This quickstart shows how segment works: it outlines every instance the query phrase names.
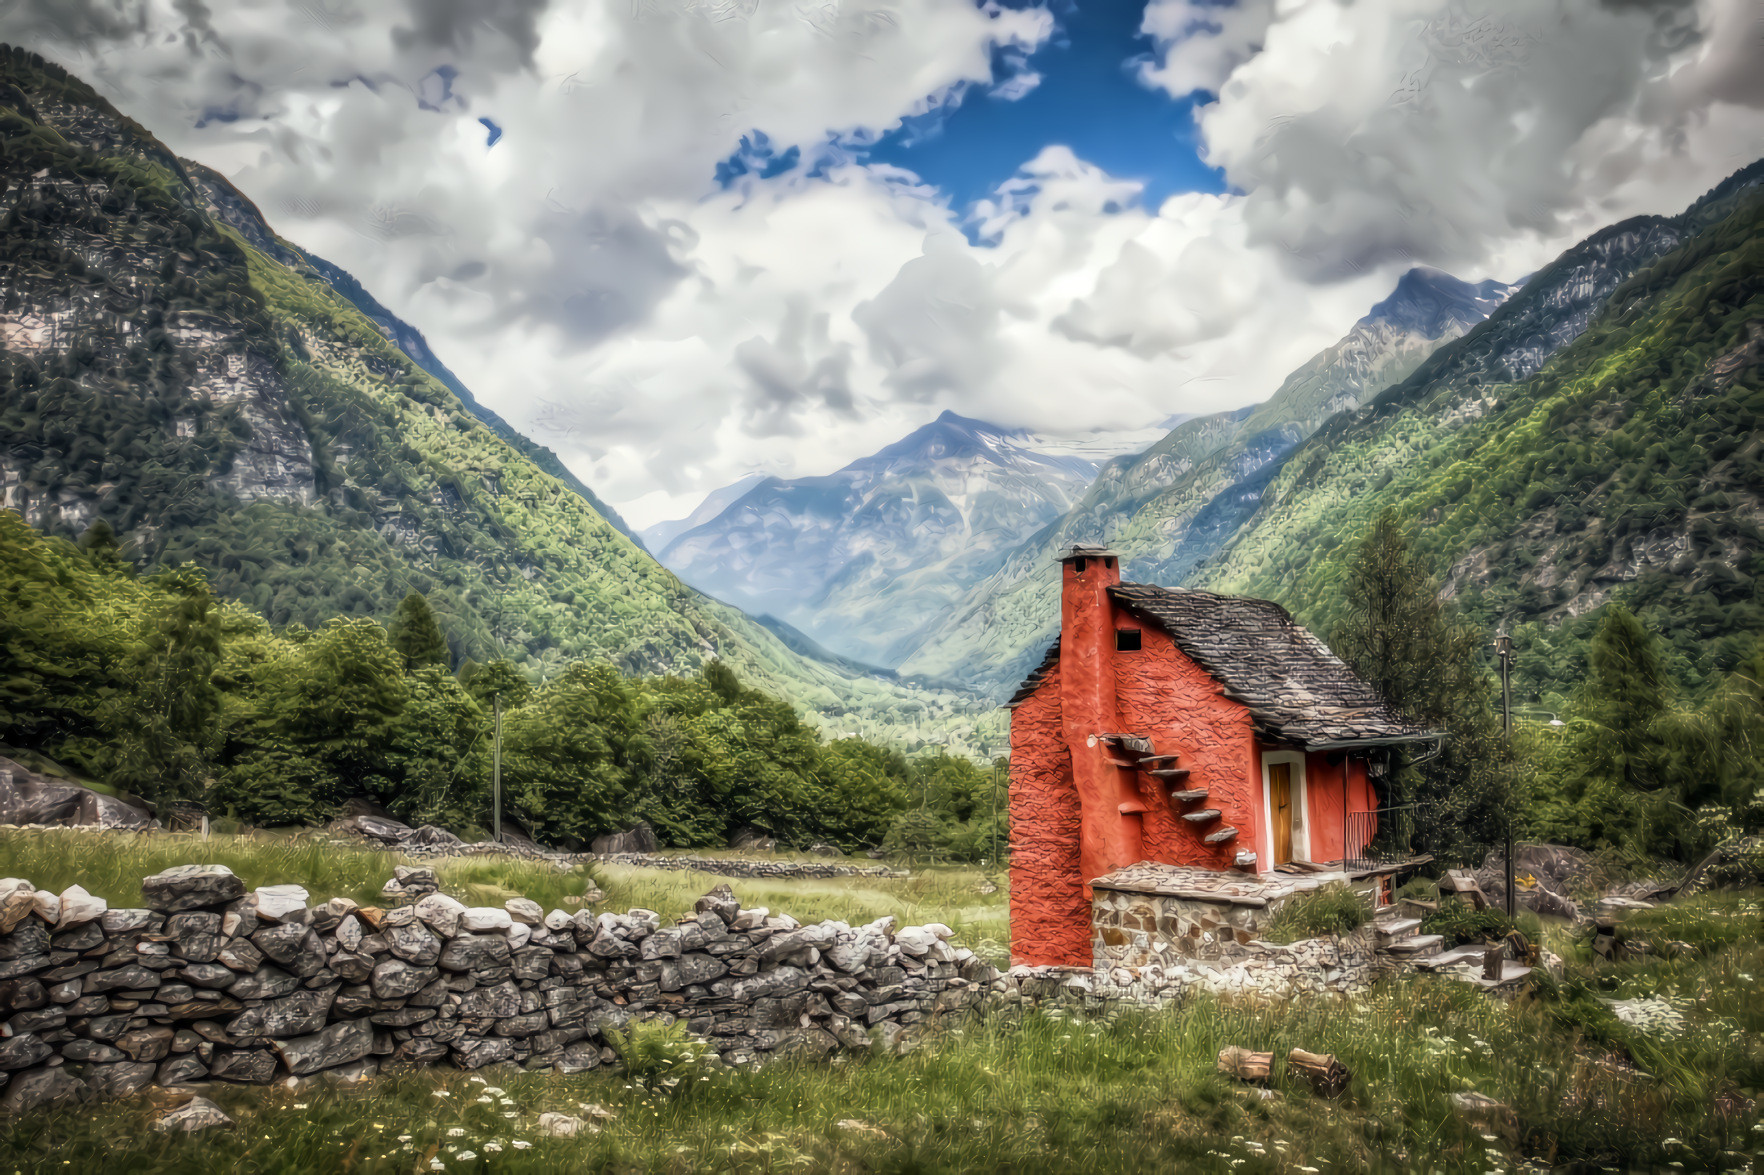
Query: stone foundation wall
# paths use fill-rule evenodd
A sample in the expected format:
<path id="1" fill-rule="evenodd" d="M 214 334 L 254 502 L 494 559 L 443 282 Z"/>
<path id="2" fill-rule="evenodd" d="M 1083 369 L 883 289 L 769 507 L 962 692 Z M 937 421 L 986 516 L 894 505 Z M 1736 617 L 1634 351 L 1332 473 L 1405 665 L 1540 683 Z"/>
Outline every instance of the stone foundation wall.
<path id="1" fill-rule="evenodd" d="M 312 906 L 299 886 L 247 890 L 224 866 L 184 866 L 145 880 L 148 909 L 112 909 L 77 886 L 55 895 L 16 879 L 0 880 L 0 1110 L 19 1113 L 50 1102 L 128 1095 L 152 1084 L 182 1086 L 218 1081 L 261 1084 L 320 1075 L 356 1080 L 393 1067 L 447 1064 L 469 1069 L 500 1062 L 573 1073 L 614 1061 L 608 1034 L 635 1020 L 682 1021 L 734 1066 L 784 1055 L 904 1047 L 927 1018 L 976 1008 L 1001 980 L 989 963 L 950 943 L 951 929 L 938 925 L 896 929 L 890 917 L 858 928 L 834 921 L 805 926 L 763 908 L 743 910 L 724 886 L 699 900 L 695 914 L 667 927 L 653 911 L 550 913 L 519 897 L 499 908 L 469 908 L 437 891 L 432 871 L 400 868 L 401 890 L 415 901 L 395 908 L 362 907 L 340 898 Z"/>
<path id="2" fill-rule="evenodd" d="M 1092 962 L 1099 972 L 1117 967 L 1172 966 L 1189 960 L 1239 960 L 1263 956 L 1268 945 L 1259 941 L 1285 899 L 1275 899 L 1263 904 L 1234 903 L 1154 894 L 1096 889 L 1092 905 Z M 1361 883 L 1355 887 L 1374 900 L 1372 883 Z"/>

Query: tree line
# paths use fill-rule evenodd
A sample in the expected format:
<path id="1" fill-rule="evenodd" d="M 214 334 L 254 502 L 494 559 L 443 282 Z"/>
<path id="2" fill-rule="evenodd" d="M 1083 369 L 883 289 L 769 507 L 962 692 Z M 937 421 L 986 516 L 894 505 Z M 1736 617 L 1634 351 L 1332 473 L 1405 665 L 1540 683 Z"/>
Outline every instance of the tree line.
<path id="1" fill-rule="evenodd" d="M 342 615 L 313 628 L 296 623 L 277 631 L 243 606 L 217 598 L 193 564 L 138 575 L 103 522 L 94 523 L 77 544 L 37 534 L 9 512 L 0 512 L 0 738 L 12 751 L 41 754 L 80 779 L 152 802 L 198 800 L 215 814 L 262 826 L 321 823 L 360 797 L 413 824 L 436 824 L 477 840 L 491 824 L 494 724 L 501 712 L 503 808 L 545 843 L 572 849 L 643 820 L 670 846 L 721 847 L 734 829 L 757 825 L 793 846 L 824 842 L 848 851 L 876 845 L 978 860 L 999 845 L 1003 769 L 936 752 L 915 757 L 854 737 L 826 740 L 781 699 L 745 685 L 728 665 L 714 659 L 693 675 L 632 678 L 605 664 L 577 660 L 537 684 L 509 661 L 451 663 L 447 636 L 422 594 L 410 592 L 389 621 Z"/>
<path id="2" fill-rule="evenodd" d="M 1658 637 L 1621 601 L 1605 603 L 1588 646 L 1586 673 L 1561 714 L 1536 712 L 1519 696 L 1512 738 L 1502 736 L 1499 685 L 1490 669 L 1489 633 L 1466 623 L 1440 595 L 1437 583 L 1393 512 L 1385 511 L 1357 546 L 1345 587 L 1346 613 L 1330 637 L 1337 654 L 1377 685 L 1389 702 L 1423 725 L 1448 733 L 1437 756 L 1410 755 L 1392 775 L 1385 804 L 1416 804 L 1415 847 L 1450 863 L 1474 861 L 1503 842 L 1510 818 L 1515 836 L 1640 858 L 1693 860 L 1729 837 L 1764 830 L 1764 634 L 1754 633 L 1733 669 L 1695 702 L 1682 695 Z"/>

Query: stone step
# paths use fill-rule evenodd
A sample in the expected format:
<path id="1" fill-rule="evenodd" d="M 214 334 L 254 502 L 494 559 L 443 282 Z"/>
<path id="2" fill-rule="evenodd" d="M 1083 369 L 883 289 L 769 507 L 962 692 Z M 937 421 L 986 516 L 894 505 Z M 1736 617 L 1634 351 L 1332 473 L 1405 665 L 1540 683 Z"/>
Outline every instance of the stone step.
<path id="1" fill-rule="evenodd" d="M 1211 845 L 1225 843 L 1237 837 L 1239 831 L 1233 826 L 1224 826 L 1203 837 L 1204 843 Z M 1254 854 L 1248 854 L 1253 865 Z"/>
<path id="2" fill-rule="evenodd" d="M 1190 774 L 1190 770 L 1186 768 L 1159 768 L 1149 770 L 1147 774 L 1167 782 L 1173 782 L 1183 780 Z"/>
<path id="3" fill-rule="evenodd" d="M 1382 945 L 1414 935 L 1421 925 L 1421 918 L 1386 918 L 1375 922 L 1377 942 Z"/>
<path id="4" fill-rule="evenodd" d="M 1180 760 L 1179 754 L 1160 754 L 1156 755 L 1142 756 L 1138 762 L 1143 765 L 1166 763 L 1174 764 Z"/>
<path id="5" fill-rule="evenodd" d="M 1170 793 L 1172 799 L 1183 802 L 1190 802 L 1204 800 L 1208 797 L 1208 789 L 1202 788 L 1197 789 L 1175 790 Z"/>
<path id="6" fill-rule="evenodd" d="M 1434 956 L 1440 953 L 1444 937 L 1436 934 L 1428 935 L 1412 935 L 1379 948 L 1381 952 L 1389 956 L 1406 960 L 1411 960 Z"/>
<path id="7" fill-rule="evenodd" d="M 1483 964 L 1486 946 L 1462 946 L 1413 960 L 1417 970 L 1432 972 L 1448 970 L 1461 966 L 1475 967 L 1479 974 Z"/>
<path id="8" fill-rule="evenodd" d="M 1185 821 L 1196 824 L 1206 823 L 1220 818 L 1222 814 L 1220 810 L 1211 808 L 1181 814 Z"/>

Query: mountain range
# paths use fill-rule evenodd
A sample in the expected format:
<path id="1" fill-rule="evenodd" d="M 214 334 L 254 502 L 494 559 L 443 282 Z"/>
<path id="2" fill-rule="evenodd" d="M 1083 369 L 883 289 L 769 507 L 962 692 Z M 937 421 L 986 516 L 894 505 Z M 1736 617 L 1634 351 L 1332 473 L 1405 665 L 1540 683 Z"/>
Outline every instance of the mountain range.
<path id="1" fill-rule="evenodd" d="M 1096 473 L 1094 464 L 1080 457 L 1044 454 L 1028 446 L 1031 435 L 947 413 L 903 439 L 830 475 L 785 480 L 767 477 L 750 486 L 708 519 L 681 532 L 657 552 L 664 563 L 696 587 L 752 612 L 776 616 L 836 652 L 889 667 L 916 646 L 925 622 L 948 608 L 968 586 L 990 575 L 1010 548 L 1069 509 Z"/>
<path id="2" fill-rule="evenodd" d="M 1472 622 L 1511 628 L 1520 649 L 1520 684 L 1531 696 L 1564 699 L 1583 674 L 1592 610 L 1622 596 L 1669 642 L 1678 676 L 1693 689 L 1734 665 L 1764 621 L 1759 595 L 1764 507 L 1764 406 L 1758 361 L 1764 348 L 1764 161 L 1739 171 L 1677 217 L 1639 216 L 1594 233 L 1517 286 L 1472 286 L 1416 270 L 1340 342 L 1297 370 L 1264 405 L 1184 423 L 1142 456 L 1109 464 L 1072 512 L 1016 550 L 937 625 L 900 671 L 959 681 L 1001 697 L 1040 654 L 1057 627 L 1054 556 L 1068 542 L 1107 542 L 1120 552 L 1127 578 L 1277 599 L 1325 634 L 1342 615 L 1347 563 L 1371 518 L 1393 509 Z"/>
<path id="3" fill-rule="evenodd" d="M 103 520 L 145 570 L 194 561 L 218 590 L 281 626 L 390 613 L 408 590 L 424 592 L 444 622 L 455 660 L 509 657 L 537 677 L 587 657 L 636 673 L 688 672 L 717 656 L 830 725 L 891 739 L 907 729 L 972 750 L 1000 725 L 970 694 L 925 686 L 944 681 L 999 699 L 1043 650 L 1057 622 L 1053 556 L 1069 542 L 1107 542 L 1121 552 L 1127 578 L 1271 597 L 1326 635 L 1342 613 L 1347 564 L 1371 517 L 1395 510 L 1468 618 L 1514 631 L 1522 688 L 1553 698 L 1579 678 L 1592 617 L 1608 599 L 1626 599 L 1666 641 L 1673 670 L 1692 687 L 1731 666 L 1764 623 L 1764 231 L 1764 161 L 1741 170 L 1679 215 L 1636 217 L 1594 234 L 1515 286 L 1413 269 L 1339 341 L 1297 369 L 1261 404 L 1181 421 L 1147 449 L 1120 457 L 949 414 L 876 454 L 823 477 L 749 480 L 710 496 L 691 517 L 636 535 L 553 456 L 478 403 L 421 337 L 343 270 L 279 237 L 260 211 L 220 175 L 175 155 L 77 79 L 20 50 L 0 50 L 0 502 L 44 531 L 74 537 Z"/>
<path id="4" fill-rule="evenodd" d="M 752 617 L 688 587 L 654 561 L 614 514 L 554 458 L 475 402 L 421 338 L 341 270 L 278 236 L 259 210 L 217 173 L 180 158 L 75 77 L 27 52 L 0 48 L 0 422 L 0 497 L 39 530 L 74 537 L 103 520 L 145 570 L 189 561 L 204 567 L 214 588 L 280 625 L 317 625 L 336 615 L 389 617 L 407 591 L 423 591 L 444 623 L 455 660 L 507 657 L 539 676 L 581 657 L 608 661 L 631 673 L 689 672 L 718 655 L 750 679 L 844 729 L 892 737 L 908 725 L 963 746 L 974 731 L 971 699 L 932 690 L 908 690 L 883 676 L 802 653 Z"/>

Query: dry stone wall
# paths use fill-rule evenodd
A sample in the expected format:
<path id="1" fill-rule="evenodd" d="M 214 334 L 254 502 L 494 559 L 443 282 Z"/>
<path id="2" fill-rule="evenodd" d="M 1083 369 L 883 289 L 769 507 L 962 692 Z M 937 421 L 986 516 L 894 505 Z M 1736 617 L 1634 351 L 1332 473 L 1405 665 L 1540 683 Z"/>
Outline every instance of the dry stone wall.
<path id="1" fill-rule="evenodd" d="M 0 1113 L 134 1094 L 150 1085 L 266 1084 L 291 1078 L 357 1081 L 391 1069 L 441 1064 L 471 1069 L 502 1062 L 572 1074 L 615 1062 L 612 1035 L 636 1021 L 681 1022 L 733 1066 L 756 1066 L 772 1058 L 867 1050 L 906 1051 L 933 1018 L 985 1009 L 1048 1005 L 1086 1014 L 1127 1006 L 1170 1005 L 1196 989 L 1259 995 L 1358 990 L 1378 967 L 1370 932 L 1279 947 L 1253 941 L 1231 958 L 1095 968 L 1018 967 L 1003 975 L 936 924 L 897 928 L 890 917 L 857 927 L 832 921 L 806 925 L 763 908 L 743 909 L 725 885 L 700 898 L 692 915 L 666 927 L 655 912 L 549 911 L 522 897 L 498 907 L 469 908 L 440 892 L 433 870 L 401 866 L 390 890 L 402 905 L 364 908 L 343 897 L 312 905 L 301 886 L 247 887 L 223 865 L 188 865 L 144 879 L 145 909 L 115 909 L 77 885 L 55 894 L 14 878 L 0 884 Z"/>
<path id="2" fill-rule="evenodd" d="M 647 868 L 694 871 L 741 878 L 792 878 L 825 879 L 849 877 L 904 878 L 910 876 L 910 871 L 880 866 L 864 866 L 830 863 L 760 859 L 722 858 L 627 853 L 623 854 L 598 854 L 587 859 L 605 863 Z"/>
<path id="3" fill-rule="evenodd" d="M 519 897 L 498 908 L 468 908 L 439 891 L 430 870 L 400 869 L 406 905 L 376 909 L 339 898 L 313 905 L 298 886 L 247 887 L 224 866 L 191 864 L 144 880 L 147 909 L 114 909 L 76 885 L 56 895 L 15 878 L 0 882 L 0 1110 L 18 1113 L 49 1103 L 129 1095 L 149 1085 L 184 1086 L 219 1081 L 254 1084 L 321 1075 L 355 1080 L 392 1067 L 449 1064 L 469 1069 L 500 1062 L 574 1073 L 614 1061 L 609 1034 L 636 1020 L 682 1021 L 732 1065 L 751 1065 L 779 1056 L 907 1046 L 927 1018 L 970 1010 L 1009 985 L 986 961 L 950 943 L 951 929 L 940 925 L 897 928 L 890 917 L 857 928 L 836 921 L 805 925 L 762 908 L 744 909 L 722 885 L 698 901 L 695 914 L 667 927 L 653 911 L 550 913 Z"/>

